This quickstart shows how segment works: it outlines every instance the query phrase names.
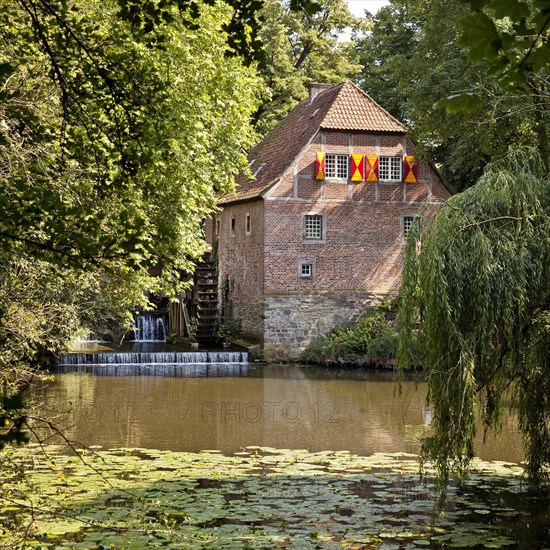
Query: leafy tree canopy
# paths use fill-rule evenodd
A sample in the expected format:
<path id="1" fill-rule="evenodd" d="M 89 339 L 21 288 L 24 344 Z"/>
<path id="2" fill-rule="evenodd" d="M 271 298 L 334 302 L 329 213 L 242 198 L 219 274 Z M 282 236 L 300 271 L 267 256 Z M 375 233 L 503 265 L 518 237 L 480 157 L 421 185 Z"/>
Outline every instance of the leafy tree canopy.
<path id="1" fill-rule="evenodd" d="M 163 47 L 149 47 L 154 31 L 137 41 L 129 25 L 120 22 L 113 2 L 60 2 L 55 10 L 40 0 L 1 3 L 0 57 L 2 94 L 0 106 L 0 148 L 3 192 L 0 202 L 0 238 L 4 246 L 22 246 L 45 259 L 76 264 L 118 262 L 137 268 L 185 264 L 185 258 L 205 249 L 200 240 L 200 218 L 213 207 L 215 190 L 231 188 L 233 175 L 244 165 L 244 152 L 249 143 L 247 114 L 255 104 L 253 74 L 244 70 L 238 60 L 223 57 L 224 36 L 219 27 L 230 14 L 220 6 L 202 11 L 200 33 L 175 23 L 161 28 Z M 170 205 L 171 215 L 166 217 L 165 206 Z"/>
<path id="2" fill-rule="evenodd" d="M 526 85 L 532 73 L 550 73 L 550 0 L 523 1 L 513 0 L 463 0 L 464 4 L 469 4 L 474 11 L 461 19 L 462 34 L 459 43 L 468 49 L 470 60 L 475 61 L 488 60 L 490 70 L 506 85 Z"/>
<path id="3" fill-rule="evenodd" d="M 527 95 L 501 86 L 494 75 L 489 74 L 487 62 L 472 63 L 458 42 L 461 35 L 458 22 L 472 13 L 468 4 L 461 0 L 435 0 L 428 3 L 421 0 L 393 0 L 373 18 L 373 32 L 356 43 L 363 67 L 358 82 L 370 95 L 393 114 L 408 124 L 412 135 L 418 142 L 418 148 L 438 164 L 445 178 L 458 190 L 468 187 L 478 179 L 488 161 L 504 156 L 509 145 L 525 146 L 536 145 L 543 151 L 547 140 L 548 116 L 545 97 L 547 87 L 541 75 L 532 81 L 531 94 Z M 437 108 L 450 105 L 450 109 Z"/>
<path id="4" fill-rule="evenodd" d="M 342 33 L 347 29 L 359 33 L 365 26 L 363 21 L 352 16 L 345 0 L 318 0 L 318 11 L 312 13 L 306 9 L 292 10 L 288 3 L 278 0 L 266 0 L 260 15 L 263 21 L 260 33 L 265 52 L 265 62 L 260 72 L 266 86 L 269 96 L 258 112 L 256 129 L 262 135 L 272 128 L 301 100 L 307 97 L 307 82 L 337 83 L 349 78 L 358 72 L 360 68 L 355 58 L 351 44 L 340 40 Z"/>
<path id="5" fill-rule="evenodd" d="M 217 190 L 232 190 L 234 175 L 246 167 L 246 152 L 251 143 L 250 116 L 257 108 L 259 83 L 252 68 L 246 68 L 239 57 L 225 55 L 233 11 L 225 2 L 200 3 L 200 14 L 192 14 L 193 25 L 172 1 L 153 3 L 170 15 L 151 27 L 121 16 L 116 0 L 0 0 L 0 259 L 0 385 L 12 384 L 21 374 L 21 364 L 31 362 L 40 350 L 60 351 L 78 327 L 97 331 L 111 321 L 127 321 L 128 307 L 147 304 L 147 291 L 174 292 L 180 276 L 207 249 L 202 237 L 201 220 L 213 210 Z M 152 267 L 160 277 L 148 275 Z"/>
<path id="6" fill-rule="evenodd" d="M 498 429 L 499 415 L 505 400 L 510 399 L 518 407 L 520 428 L 524 435 L 528 474 L 535 484 L 543 481 L 550 465 L 550 228 L 550 182 L 544 165 L 535 149 L 513 149 L 505 159 L 491 164 L 475 186 L 449 200 L 423 230 L 421 250 L 417 251 L 418 230 L 409 241 L 402 287 L 402 308 L 400 312 L 401 343 L 398 357 L 401 367 L 420 362 L 427 370 L 430 404 L 433 411 L 432 434 L 424 444 L 424 454 L 436 462 L 444 486 L 451 471 L 463 472 L 474 454 L 473 439 L 476 431 L 475 416 L 480 413 L 486 426 Z"/>
<path id="7" fill-rule="evenodd" d="M 119 14 L 120 18 L 131 23 L 133 29 L 141 32 L 148 33 L 158 29 L 163 23 L 170 23 L 178 19 L 189 28 L 197 31 L 200 27 L 199 19 L 203 5 L 212 6 L 219 4 L 219 0 L 117 0 L 120 9 Z M 221 0 L 232 8 L 232 16 L 223 22 L 221 28 L 226 35 L 229 55 L 241 55 L 248 64 L 253 60 L 263 61 L 263 50 L 258 35 L 260 27 L 260 13 L 264 0 Z M 300 11 L 309 15 L 313 15 L 321 9 L 319 4 L 314 0 L 290 0 L 287 4 L 289 9 L 293 11 Z"/>

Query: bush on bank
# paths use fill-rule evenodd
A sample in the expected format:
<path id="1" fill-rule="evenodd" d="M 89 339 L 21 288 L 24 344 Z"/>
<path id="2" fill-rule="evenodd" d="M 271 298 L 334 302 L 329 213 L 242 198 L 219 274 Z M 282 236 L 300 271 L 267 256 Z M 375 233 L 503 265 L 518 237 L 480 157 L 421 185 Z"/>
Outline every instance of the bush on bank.
<path id="1" fill-rule="evenodd" d="M 396 319 L 398 308 L 398 299 L 381 302 L 353 325 L 337 328 L 310 345 L 302 354 L 302 360 L 309 363 L 329 365 L 346 365 L 369 366 L 390 368 L 394 367 L 398 343 L 398 336 Z"/>

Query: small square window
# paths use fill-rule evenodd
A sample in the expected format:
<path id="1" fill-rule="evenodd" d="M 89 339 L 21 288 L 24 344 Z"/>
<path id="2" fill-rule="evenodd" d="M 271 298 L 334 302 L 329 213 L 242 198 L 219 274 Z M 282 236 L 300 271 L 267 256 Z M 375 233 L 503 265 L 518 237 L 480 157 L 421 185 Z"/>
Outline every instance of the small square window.
<path id="1" fill-rule="evenodd" d="M 299 277 L 302 278 L 312 278 L 313 276 L 313 263 L 308 261 L 302 261 L 300 262 L 299 271 Z"/>
<path id="2" fill-rule="evenodd" d="M 325 179 L 348 179 L 348 175 L 349 161 L 348 155 L 334 154 L 329 154 L 327 153 L 325 157 Z"/>
<path id="3" fill-rule="evenodd" d="M 402 181 L 402 167 L 403 161 L 401 157 L 385 157 L 381 156 L 379 159 L 379 179 L 382 181 L 387 181 L 398 182 Z"/>
<path id="4" fill-rule="evenodd" d="M 413 228 L 415 223 L 416 223 L 415 219 L 417 219 L 413 216 L 404 216 L 403 219 L 403 234 L 406 238 L 411 229 Z"/>
<path id="5" fill-rule="evenodd" d="M 306 214 L 304 218 L 304 238 L 307 240 L 322 240 L 323 236 L 323 216 L 319 214 L 312 214 L 310 215 Z"/>
<path id="6" fill-rule="evenodd" d="M 245 222 L 245 226 L 246 234 L 250 234 L 251 232 L 251 218 L 250 213 L 247 212 L 246 215 Z"/>

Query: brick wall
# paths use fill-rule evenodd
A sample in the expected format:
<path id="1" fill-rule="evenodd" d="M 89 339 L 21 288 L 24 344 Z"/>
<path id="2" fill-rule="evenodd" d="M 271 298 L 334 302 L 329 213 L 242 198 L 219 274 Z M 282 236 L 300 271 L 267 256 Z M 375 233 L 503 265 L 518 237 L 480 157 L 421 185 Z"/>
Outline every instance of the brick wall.
<path id="1" fill-rule="evenodd" d="M 404 241 L 401 215 L 415 214 L 409 205 L 394 205 L 367 203 L 356 204 L 333 202 L 301 202 L 291 203 L 276 201 L 266 201 L 265 218 L 266 227 L 265 264 L 270 267 L 265 272 L 265 291 L 278 290 L 306 291 L 313 290 L 357 290 L 373 292 L 387 292 L 399 289 Z M 326 227 L 326 238 L 324 242 L 307 242 L 302 239 L 302 214 L 307 212 L 323 214 Z M 313 277 L 309 279 L 300 278 L 299 273 L 300 262 L 312 262 L 314 267 Z"/>
<path id="2" fill-rule="evenodd" d="M 278 185 L 268 195 L 265 202 L 265 316 L 264 339 L 266 357 L 293 356 L 316 338 L 335 326 L 354 322 L 377 297 L 397 294 L 400 285 L 405 241 L 403 222 L 404 216 L 414 216 L 423 202 L 429 199 L 435 204 L 450 194 L 426 161 L 420 161 L 418 182 L 414 184 L 376 182 L 356 183 L 315 179 L 316 152 L 321 150 L 329 153 L 393 155 L 401 156 L 415 153 L 411 139 L 398 135 L 355 134 L 325 131 L 318 134 Z M 323 215 L 325 234 L 320 242 L 305 241 L 303 237 L 303 220 L 306 213 Z M 305 262 L 313 265 L 313 278 L 300 277 L 300 265 Z"/>
<path id="3" fill-rule="evenodd" d="M 244 330 L 263 337 L 266 356 L 272 358 L 293 357 L 313 340 L 338 325 L 347 324 L 355 320 L 381 296 L 397 294 L 400 285 L 405 241 L 403 230 L 403 216 L 414 216 L 423 202 L 429 199 L 434 210 L 438 202 L 450 195 L 434 170 L 424 160 L 419 163 L 419 181 L 414 184 L 376 182 L 352 183 L 345 181 L 319 181 L 315 179 L 315 160 L 317 151 L 349 154 L 353 153 L 402 156 L 414 154 L 413 142 L 405 136 L 323 131 L 317 134 L 308 147 L 263 200 L 226 206 L 216 217 L 221 223 L 219 239 L 220 285 L 229 277 L 229 302 L 233 309 L 233 315 L 242 319 Z M 323 215 L 324 232 L 321 241 L 304 240 L 303 232 L 304 217 L 307 213 Z M 302 263 L 312 264 L 313 277 L 303 277 L 301 271 Z M 246 233 L 246 213 L 251 216 L 252 232 Z M 232 231 L 231 219 L 236 220 Z"/>
<path id="4" fill-rule="evenodd" d="M 259 201 L 229 205 L 216 215 L 209 224 L 212 229 L 207 229 L 207 234 L 213 234 L 213 242 L 217 241 L 219 272 L 220 295 L 224 297 L 224 304 L 230 316 L 241 320 L 243 331 L 259 339 L 263 339 L 263 287 L 264 275 L 263 252 L 264 226 L 263 201 Z M 250 220 L 250 231 L 247 231 L 247 215 Z M 220 230 L 217 236 L 215 227 L 218 221 Z"/>

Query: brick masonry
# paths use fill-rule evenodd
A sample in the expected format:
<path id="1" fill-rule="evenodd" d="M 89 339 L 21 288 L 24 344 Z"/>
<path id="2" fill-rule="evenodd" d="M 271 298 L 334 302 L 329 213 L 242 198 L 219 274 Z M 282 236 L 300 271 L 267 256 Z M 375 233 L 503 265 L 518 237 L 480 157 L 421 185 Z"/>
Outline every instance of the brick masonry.
<path id="1" fill-rule="evenodd" d="M 210 238 L 218 257 L 220 301 L 229 317 L 241 319 L 243 331 L 260 340 L 263 340 L 263 299 L 264 265 L 263 251 L 264 235 L 264 217 L 263 200 L 238 204 L 217 213 L 206 225 L 206 236 Z M 247 216 L 250 220 L 247 227 Z"/>
<path id="2" fill-rule="evenodd" d="M 244 330 L 263 340 L 266 358 L 293 358 L 312 341 L 336 326 L 352 323 L 382 296 L 396 294 L 399 290 L 405 243 L 403 220 L 405 216 L 414 216 L 423 203 L 428 202 L 431 211 L 451 195 L 437 173 L 426 161 L 420 161 L 418 182 L 413 184 L 380 182 L 320 181 L 315 179 L 315 152 L 401 156 L 414 154 L 414 145 L 410 139 L 400 134 L 379 135 L 367 132 L 351 132 L 320 130 L 272 188 L 255 202 L 230 203 L 207 225 L 207 235 L 218 242 L 221 285 L 229 288 L 227 295 L 234 316 L 242 319 Z M 305 214 L 323 215 L 324 233 L 321 241 L 307 241 L 302 234 Z M 305 262 L 313 265 L 313 278 L 300 277 L 300 265 Z M 246 215 L 251 216 L 251 232 L 246 232 Z M 215 223 L 220 221 L 220 234 L 215 236 Z"/>

